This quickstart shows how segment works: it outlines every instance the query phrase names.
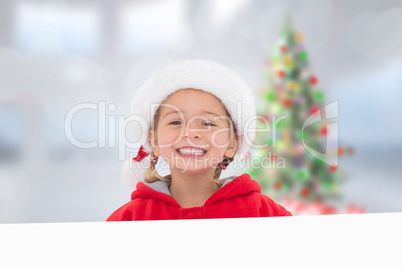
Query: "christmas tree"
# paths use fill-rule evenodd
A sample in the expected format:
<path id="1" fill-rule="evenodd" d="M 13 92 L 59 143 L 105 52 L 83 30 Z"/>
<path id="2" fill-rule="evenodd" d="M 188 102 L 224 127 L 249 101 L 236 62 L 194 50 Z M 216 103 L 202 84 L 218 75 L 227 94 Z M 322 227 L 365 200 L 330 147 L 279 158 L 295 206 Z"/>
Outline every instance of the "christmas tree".
<path id="1" fill-rule="evenodd" d="M 285 16 L 284 23 L 280 35 L 268 60 L 268 71 L 266 75 L 267 84 L 259 90 L 260 100 L 257 104 L 257 113 L 258 117 L 256 138 L 252 146 L 251 157 L 259 159 L 258 163 L 253 162 L 246 170 L 260 185 L 263 193 L 275 200 L 282 203 L 286 200 L 296 200 L 303 201 L 303 206 L 314 204 L 320 212 L 310 214 L 334 214 L 336 208 L 324 205 L 325 200 L 337 200 L 341 197 L 339 187 L 341 173 L 336 164 L 332 164 L 323 158 L 312 155 L 306 148 L 337 157 L 343 153 L 344 149 L 337 147 L 328 152 L 327 140 L 329 120 L 320 120 L 305 127 L 304 124 L 308 118 L 319 115 L 320 111 L 324 111 L 324 94 L 318 83 L 318 79 L 310 69 L 308 54 L 303 44 L 303 35 L 292 30 L 289 14 Z"/>

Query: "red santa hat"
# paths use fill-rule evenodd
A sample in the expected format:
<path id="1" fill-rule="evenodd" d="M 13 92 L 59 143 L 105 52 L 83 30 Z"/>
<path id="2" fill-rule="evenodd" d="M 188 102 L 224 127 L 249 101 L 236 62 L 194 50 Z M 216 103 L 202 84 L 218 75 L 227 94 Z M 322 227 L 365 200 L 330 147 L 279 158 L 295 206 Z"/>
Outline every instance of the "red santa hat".
<path id="1" fill-rule="evenodd" d="M 137 183 L 144 180 L 144 175 L 150 163 L 148 155 L 153 151 L 148 137 L 148 133 L 152 126 L 156 110 L 161 103 L 171 94 L 178 90 L 190 88 L 195 89 L 199 89 L 212 94 L 219 98 L 230 115 L 235 126 L 238 138 L 238 145 L 234 160 L 243 160 L 248 153 L 251 145 L 255 137 L 255 129 L 256 123 L 255 116 L 256 112 L 253 94 L 249 87 L 239 74 L 227 67 L 214 61 L 204 60 L 186 60 L 171 64 L 157 71 L 147 80 L 143 83 L 133 96 L 131 103 L 131 114 L 141 117 L 141 126 L 132 127 L 132 136 L 141 144 L 136 157 L 126 160 L 122 172 L 122 180 L 125 187 L 133 191 Z"/>

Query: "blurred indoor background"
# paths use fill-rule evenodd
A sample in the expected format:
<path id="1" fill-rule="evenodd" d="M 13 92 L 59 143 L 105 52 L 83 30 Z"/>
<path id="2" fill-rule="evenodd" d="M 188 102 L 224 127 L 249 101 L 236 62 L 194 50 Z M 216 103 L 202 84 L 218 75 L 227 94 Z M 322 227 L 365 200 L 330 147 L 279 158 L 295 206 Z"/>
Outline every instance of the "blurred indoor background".
<path id="1" fill-rule="evenodd" d="M 203 0 L 196 1 L 176 0 L 98 1 L 86 0 L 1 0 L 0 5 L 0 223 L 96 221 L 103 221 L 116 209 L 130 200 L 130 193 L 121 184 L 120 173 L 123 163 L 118 156 L 118 130 L 110 121 L 129 114 L 129 101 L 140 84 L 159 67 L 177 60 L 191 58 L 213 59 L 229 66 L 242 75 L 257 95 L 258 88 L 265 83 L 266 60 L 277 39 L 285 11 L 289 13 L 295 30 L 304 34 L 304 45 L 309 53 L 309 61 L 325 94 L 325 103 L 339 101 L 339 142 L 353 147 L 353 154 L 340 158 L 340 166 L 345 174 L 341 187 L 344 200 L 365 208 L 367 212 L 402 212 L 402 104 L 402 14 L 401 0 Z M 72 131 L 77 139 L 84 142 L 99 142 L 96 148 L 78 148 L 69 142 L 65 133 L 65 118 L 71 108 L 81 103 L 93 103 L 100 109 L 79 111 L 72 121 Z M 115 105 L 115 109 L 102 110 L 107 119 L 105 123 L 99 123 L 101 102 Z"/>

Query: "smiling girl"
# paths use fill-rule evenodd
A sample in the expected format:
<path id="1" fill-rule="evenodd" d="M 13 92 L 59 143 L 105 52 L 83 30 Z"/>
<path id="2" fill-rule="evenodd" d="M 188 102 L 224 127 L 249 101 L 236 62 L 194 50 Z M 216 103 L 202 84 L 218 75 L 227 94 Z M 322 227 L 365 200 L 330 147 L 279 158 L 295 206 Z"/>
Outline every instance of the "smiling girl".
<path id="1" fill-rule="evenodd" d="M 108 221 L 221 218 L 291 216 L 291 213 L 261 193 L 259 185 L 246 174 L 224 178 L 220 178 L 221 172 L 235 159 L 244 159 L 255 136 L 255 118 L 255 106 L 250 89 L 239 75 L 226 67 L 215 62 L 202 60 L 187 60 L 170 65 L 160 70 L 150 77 L 138 90 L 133 98 L 131 107 L 132 113 L 146 119 L 147 128 L 135 128 L 134 137 L 145 137 L 145 142 L 140 148 L 136 157 L 126 162 L 123 171 L 123 183 L 132 191 L 131 200 L 113 213 L 107 220 Z M 163 177 L 159 175 L 155 167 L 160 157 L 169 165 L 170 174 Z M 150 155 L 148 167 L 143 168 L 149 154 Z"/>

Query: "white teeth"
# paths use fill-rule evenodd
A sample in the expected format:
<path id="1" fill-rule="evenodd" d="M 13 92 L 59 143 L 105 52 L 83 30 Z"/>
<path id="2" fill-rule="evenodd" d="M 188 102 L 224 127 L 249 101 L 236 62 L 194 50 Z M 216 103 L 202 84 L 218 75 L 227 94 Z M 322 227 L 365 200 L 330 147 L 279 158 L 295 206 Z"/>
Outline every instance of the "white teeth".
<path id="1" fill-rule="evenodd" d="M 203 150 L 197 149 L 179 149 L 179 152 L 182 154 L 191 155 L 189 154 L 194 155 L 203 155 L 205 152 Z"/>

